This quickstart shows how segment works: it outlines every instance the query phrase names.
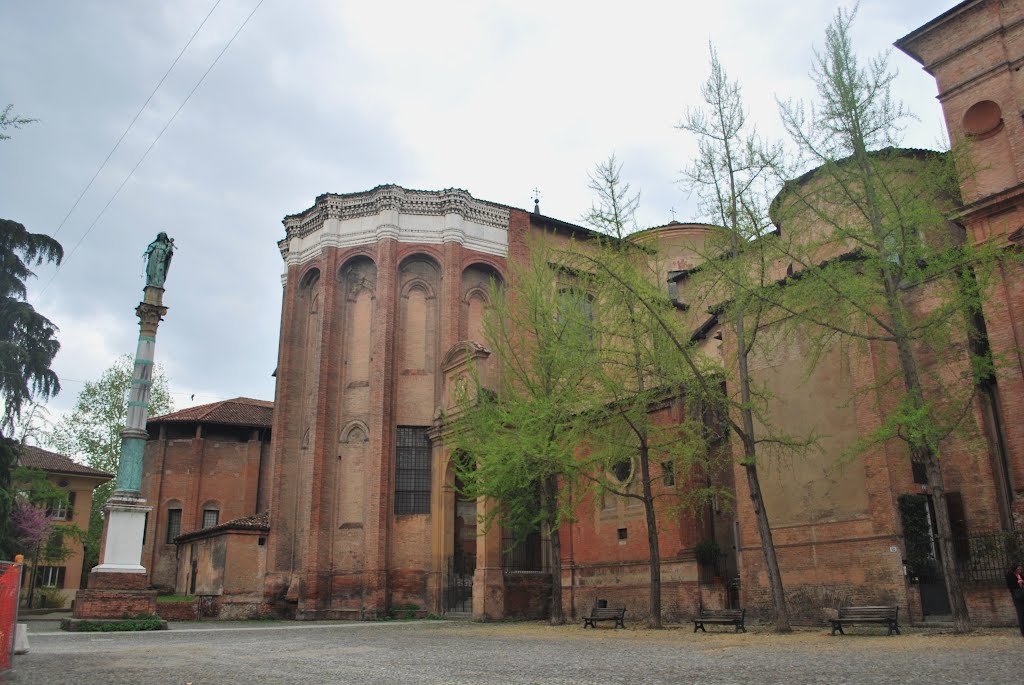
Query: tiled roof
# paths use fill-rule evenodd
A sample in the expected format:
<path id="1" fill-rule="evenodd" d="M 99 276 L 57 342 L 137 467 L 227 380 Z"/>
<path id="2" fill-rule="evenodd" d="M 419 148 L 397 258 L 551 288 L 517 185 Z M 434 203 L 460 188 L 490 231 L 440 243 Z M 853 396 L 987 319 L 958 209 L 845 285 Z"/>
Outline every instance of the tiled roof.
<path id="1" fill-rule="evenodd" d="M 115 475 L 80 464 L 66 456 L 33 446 L 22 445 L 18 448 L 20 453 L 19 462 L 22 466 L 53 472 L 97 477 L 106 480 L 112 479 Z"/>
<path id="2" fill-rule="evenodd" d="M 272 423 L 273 402 L 240 397 L 214 403 L 196 406 L 148 419 L 148 423 L 176 423 L 189 422 L 253 427 L 270 428 Z"/>
<path id="3" fill-rule="evenodd" d="M 194 539 L 205 537 L 222 532 L 234 530 L 253 530 L 266 532 L 270 530 L 269 512 L 265 512 L 252 516 L 234 519 L 217 525 L 181 534 L 174 539 L 175 544 Z"/>

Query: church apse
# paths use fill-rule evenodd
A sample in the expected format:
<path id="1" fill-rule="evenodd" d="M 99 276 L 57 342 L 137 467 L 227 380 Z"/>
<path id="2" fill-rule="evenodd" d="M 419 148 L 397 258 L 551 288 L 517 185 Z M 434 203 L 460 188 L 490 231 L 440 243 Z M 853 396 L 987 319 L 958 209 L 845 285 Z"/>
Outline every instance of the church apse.
<path id="1" fill-rule="evenodd" d="M 278 390 L 298 399 L 286 419 L 288 423 L 283 434 L 283 444 L 277 452 L 279 463 L 276 468 L 277 490 L 274 505 L 282 515 L 275 516 L 272 530 L 275 543 L 273 568 L 278 571 L 291 572 L 300 564 L 307 535 L 308 517 L 297 514 L 308 509 L 311 461 L 316 439 L 315 432 L 316 403 L 319 372 L 320 340 L 322 317 L 323 286 L 320 271 L 315 268 L 306 272 L 299 283 L 293 304 L 291 321 L 285 323 L 291 328 L 285 333 L 295 342 L 291 347 L 294 355 L 289 361 L 294 370 L 283 379 L 287 386 Z"/>

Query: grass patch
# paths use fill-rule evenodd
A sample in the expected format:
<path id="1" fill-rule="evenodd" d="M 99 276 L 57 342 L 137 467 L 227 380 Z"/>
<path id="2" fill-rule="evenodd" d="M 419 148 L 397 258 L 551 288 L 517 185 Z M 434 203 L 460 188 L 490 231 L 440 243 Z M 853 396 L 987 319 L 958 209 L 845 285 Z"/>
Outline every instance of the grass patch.
<path id="1" fill-rule="evenodd" d="M 194 595 L 166 595 L 162 596 L 157 596 L 157 603 L 194 603 L 198 600 L 198 596 Z"/>

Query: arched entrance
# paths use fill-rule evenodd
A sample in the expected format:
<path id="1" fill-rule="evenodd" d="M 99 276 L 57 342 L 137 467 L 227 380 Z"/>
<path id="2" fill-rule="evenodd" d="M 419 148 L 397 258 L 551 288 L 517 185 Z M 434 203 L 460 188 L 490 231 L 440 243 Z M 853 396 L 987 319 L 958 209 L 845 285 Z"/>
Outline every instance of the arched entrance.
<path id="1" fill-rule="evenodd" d="M 456 479 L 452 548 L 452 554 L 448 559 L 447 580 L 443 602 L 443 607 L 446 614 L 457 613 L 472 613 L 472 603 L 473 579 L 476 569 L 477 547 L 477 501 L 461 494 L 461 483 Z"/>

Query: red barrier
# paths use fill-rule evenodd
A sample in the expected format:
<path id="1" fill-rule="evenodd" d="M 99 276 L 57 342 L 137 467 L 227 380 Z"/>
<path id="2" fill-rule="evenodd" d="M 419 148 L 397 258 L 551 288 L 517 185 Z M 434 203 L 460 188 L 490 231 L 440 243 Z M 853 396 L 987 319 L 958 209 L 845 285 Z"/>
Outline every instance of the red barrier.
<path id="1" fill-rule="evenodd" d="M 0 673 L 6 672 L 12 668 L 12 663 L 15 639 L 21 571 L 21 563 L 0 562 Z"/>

